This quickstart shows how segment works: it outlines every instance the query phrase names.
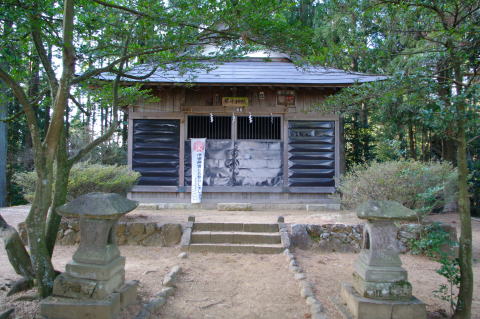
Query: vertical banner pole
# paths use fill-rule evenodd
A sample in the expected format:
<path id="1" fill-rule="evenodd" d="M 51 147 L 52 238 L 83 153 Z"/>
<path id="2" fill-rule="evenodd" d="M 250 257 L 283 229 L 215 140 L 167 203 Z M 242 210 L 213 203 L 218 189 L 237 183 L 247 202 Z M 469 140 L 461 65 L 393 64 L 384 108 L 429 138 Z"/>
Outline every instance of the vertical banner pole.
<path id="1" fill-rule="evenodd" d="M 204 168 L 205 149 L 206 143 L 206 138 L 192 138 L 191 141 L 191 153 L 192 171 L 191 194 L 191 204 L 201 203 L 203 186 Z"/>

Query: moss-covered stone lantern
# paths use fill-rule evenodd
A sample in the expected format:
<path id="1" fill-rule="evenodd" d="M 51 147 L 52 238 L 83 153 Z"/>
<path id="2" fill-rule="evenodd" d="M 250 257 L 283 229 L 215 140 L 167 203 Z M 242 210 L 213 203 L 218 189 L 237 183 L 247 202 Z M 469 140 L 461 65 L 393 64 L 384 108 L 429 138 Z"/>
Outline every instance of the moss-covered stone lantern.
<path id="1" fill-rule="evenodd" d="M 407 271 L 403 268 L 399 255 L 399 247 L 397 237 L 398 230 L 394 222 L 401 221 L 416 220 L 417 216 L 415 212 L 394 201 L 368 201 L 357 207 L 357 214 L 358 218 L 367 220 L 364 228 L 362 248 L 359 256 L 354 265 L 355 270 L 353 274 L 353 286 L 346 284 L 342 285 L 342 296 L 355 318 L 362 319 L 385 319 L 396 318 L 401 319 L 414 318 L 419 319 L 426 318 L 425 304 L 412 296 L 412 287 L 408 280 Z M 398 314 L 392 316 L 393 311 Z"/>
<path id="2" fill-rule="evenodd" d="M 41 303 L 41 315 L 49 319 L 68 319 L 87 318 L 108 319 L 115 318 L 121 308 L 136 300 L 136 282 L 125 283 L 125 257 L 121 256 L 116 243 L 115 228 L 119 218 L 137 207 L 139 202 L 129 200 L 117 194 L 109 193 L 90 193 L 81 196 L 57 209 L 58 213 L 65 217 L 80 219 L 80 244 L 71 261 L 66 266 L 66 271 L 55 279 L 53 289 L 53 296 L 46 299 Z"/>

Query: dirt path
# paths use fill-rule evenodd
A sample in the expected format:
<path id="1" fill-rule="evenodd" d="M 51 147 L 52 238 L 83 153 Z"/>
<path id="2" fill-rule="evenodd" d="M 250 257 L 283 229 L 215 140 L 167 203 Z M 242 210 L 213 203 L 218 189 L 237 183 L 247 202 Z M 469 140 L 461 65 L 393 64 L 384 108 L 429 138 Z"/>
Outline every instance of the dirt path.
<path id="1" fill-rule="evenodd" d="M 336 305 L 336 304 L 341 303 L 340 292 L 342 282 L 352 283 L 353 264 L 358 255 L 351 253 L 324 253 L 309 251 L 296 250 L 295 254 L 301 267 L 305 270 L 307 277 L 314 285 L 317 299 L 324 305 L 327 311 L 328 318 L 333 319 L 343 319 L 341 314 Z M 404 268 L 408 271 L 409 279 L 413 287 L 413 294 L 418 298 L 427 304 L 427 309 L 430 313 L 430 318 L 444 318 L 434 316 L 434 312 L 436 312 L 448 309 L 448 303 L 435 297 L 432 292 L 437 289 L 441 283 L 446 283 L 445 279 L 436 273 L 439 264 L 425 257 L 409 255 L 402 255 L 401 257 Z M 480 263 L 477 261 L 474 266 L 475 280 L 475 288 L 473 304 L 473 319 L 480 319 L 480 297 L 477 290 L 480 289 Z"/>
<path id="2" fill-rule="evenodd" d="M 144 303 L 163 288 L 161 283 L 164 275 L 175 265 L 181 265 L 183 272 L 179 279 L 176 296 L 170 299 L 159 315 L 160 318 L 196 319 L 205 318 L 263 318 L 267 319 L 288 318 L 304 318 L 308 310 L 303 299 L 299 296 L 299 286 L 288 270 L 286 260 L 283 255 L 225 254 L 189 254 L 188 259 L 180 259 L 176 256 L 180 253 L 180 248 L 121 246 L 121 252 L 126 258 L 126 280 L 140 280 L 139 294 Z M 33 291 L 11 297 L 6 297 L 6 290 L 0 290 L 0 312 L 11 307 L 16 308 L 15 319 L 33 319 L 38 311 L 38 301 L 15 301 L 16 298 L 31 295 Z M 55 268 L 63 271 L 66 263 L 70 260 L 76 247 L 58 246 L 54 256 Z M 0 257 L 0 285 L 20 277 L 15 275 L 3 251 Z M 124 313 L 121 319 L 131 319 L 133 315 Z"/>
<path id="3" fill-rule="evenodd" d="M 178 292 L 174 300 L 170 300 L 161 313 L 164 318 L 188 319 L 213 318 L 246 318 L 266 318 L 270 319 L 285 318 L 304 318 L 308 311 L 304 301 L 300 296 L 298 284 L 293 278 L 287 267 L 286 259 L 282 255 L 224 254 L 190 254 L 184 266 L 184 273 L 178 284 Z"/>

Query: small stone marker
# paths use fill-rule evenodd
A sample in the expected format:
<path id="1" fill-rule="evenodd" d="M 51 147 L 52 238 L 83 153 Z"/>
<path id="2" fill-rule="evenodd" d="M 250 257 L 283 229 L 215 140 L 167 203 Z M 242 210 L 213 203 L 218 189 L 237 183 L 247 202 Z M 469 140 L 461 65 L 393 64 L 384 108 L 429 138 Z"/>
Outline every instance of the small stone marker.
<path id="1" fill-rule="evenodd" d="M 426 318 L 426 311 L 424 303 L 412 296 L 412 287 L 408 280 L 408 274 L 401 266 L 402 264 L 399 255 L 400 248 L 396 237 L 398 230 L 393 221 L 406 220 L 414 220 L 418 217 L 415 212 L 394 201 L 368 201 L 357 207 L 357 214 L 358 218 L 367 220 L 363 233 L 363 240 L 360 255 L 354 265 L 355 269 L 353 276 L 353 286 L 343 283 L 342 290 L 342 297 L 356 319 L 390 319 L 393 312 L 397 315 L 393 316 L 398 319 L 408 319 L 412 318 L 421 319 Z"/>
<path id="2" fill-rule="evenodd" d="M 125 257 L 121 256 L 116 243 L 115 232 L 115 227 L 120 217 L 136 208 L 139 203 L 127 199 L 117 194 L 107 193 L 91 193 L 81 196 L 57 209 L 58 213 L 63 216 L 80 218 L 80 244 L 71 261 L 66 266 L 66 271 L 55 279 L 53 289 L 53 295 L 40 302 L 40 309 L 41 315 L 49 319 L 76 319 L 85 318 L 108 319 L 115 318 L 121 309 L 136 301 L 138 281 L 125 283 Z"/>

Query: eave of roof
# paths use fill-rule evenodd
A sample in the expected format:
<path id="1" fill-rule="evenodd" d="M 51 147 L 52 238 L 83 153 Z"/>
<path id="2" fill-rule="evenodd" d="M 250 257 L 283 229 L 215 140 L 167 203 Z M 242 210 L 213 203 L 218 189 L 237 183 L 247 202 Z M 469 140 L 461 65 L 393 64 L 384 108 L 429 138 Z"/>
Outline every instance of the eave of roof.
<path id="1" fill-rule="evenodd" d="M 160 68 L 147 79 L 143 80 L 132 79 L 125 77 L 121 78 L 123 82 L 133 82 L 148 83 L 162 85 L 182 84 L 189 83 L 196 84 L 223 85 L 227 84 L 232 85 L 290 85 L 313 86 L 333 86 L 338 85 L 343 86 L 358 83 L 363 83 L 384 80 L 388 78 L 386 76 L 365 74 L 345 71 L 337 69 L 331 68 L 307 66 L 308 67 L 299 67 L 287 60 L 243 59 L 235 61 L 218 64 L 214 64 L 211 62 L 202 62 L 211 70 L 199 69 L 182 74 L 176 70 L 165 70 Z M 128 74 L 137 77 L 145 76 L 152 70 L 152 66 L 148 65 L 141 65 L 128 72 Z M 114 79 L 116 75 L 110 74 L 103 74 L 97 79 L 110 81 Z"/>

